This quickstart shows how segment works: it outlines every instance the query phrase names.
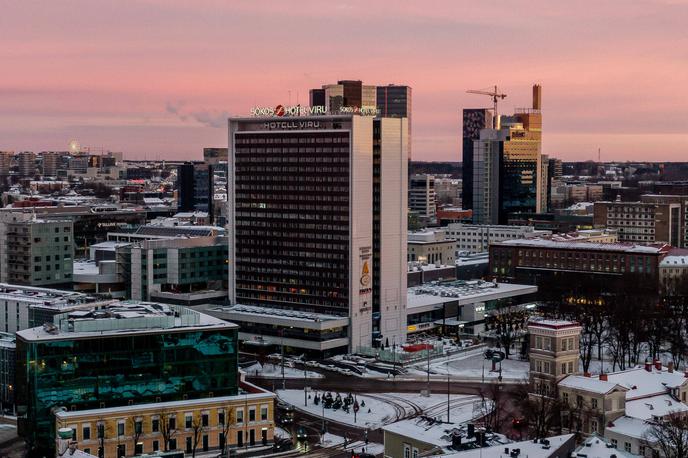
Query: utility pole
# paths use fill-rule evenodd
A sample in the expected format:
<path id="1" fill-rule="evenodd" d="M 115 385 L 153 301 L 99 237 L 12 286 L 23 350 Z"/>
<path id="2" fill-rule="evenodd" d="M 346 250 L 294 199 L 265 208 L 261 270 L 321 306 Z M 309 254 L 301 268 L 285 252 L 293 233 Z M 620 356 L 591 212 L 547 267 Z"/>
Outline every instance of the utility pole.
<path id="1" fill-rule="evenodd" d="M 281 368 L 282 384 L 282 388 L 284 391 L 286 387 L 285 378 L 284 355 L 284 329 L 281 329 L 280 336 L 281 334 Z"/>

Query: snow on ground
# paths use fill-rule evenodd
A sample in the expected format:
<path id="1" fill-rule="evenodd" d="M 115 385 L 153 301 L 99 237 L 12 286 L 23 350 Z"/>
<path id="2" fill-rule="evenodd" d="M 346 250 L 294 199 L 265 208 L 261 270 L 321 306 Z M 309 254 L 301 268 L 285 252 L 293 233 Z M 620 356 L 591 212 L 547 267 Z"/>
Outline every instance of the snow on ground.
<path id="1" fill-rule="evenodd" d="M 467 357 L 450 359 L 448 363 L 447 360 L 436 360 L 430 364 L 431 377 L 433 373 L 438 374 L 447 375 L 447 365 L 449 368 L 450 377 L 482 378 L 483 372 L 486 380 L 498 379 L 499 373 L 500 362 L 496 364 L 496 371 L 492 371 L 492 364 L 491 360 L 486 360 L 482 354 L 474 354 Z M 503 379 L 516 380 L 523 380 L 528 378 L 529 372 L 529 362 L 516 359 L 506 359 L 501 362 L 501 374 Z M 425 367 L 419 364 L 415 366 L 415 370 L 408 372 L 415 375 L 427 374 Z"/>
<path id="2" fill-rule="evenodd" d="M 266 363 L 262 365 L 258 363 L 244 369 L 247 375 L 254 376 L 261 376 L 267 378 L 282 378 L 282 366 L 279 364 Z M 304 371 L 300 369 L 284 366 L 284 378 L 295 379 L 293 378 L 303 379 L 305 375 Z M 323 375 L 319 373 L 311 371 L 307 371 L 307 378 L 323 378 Z"/>
<path id="3" fill-rule="evenodd" d="M 287 438 L 291 439 L 292 438 L 291 433 L 284 429 L 278 426 L 275 426 L 274 431 L 274 436 L 286 439 Z"/>
<path id="4" fill-rule="evenodd" d="M 354 414 L 352 409 L 348 414 L 342 410 L 324 409 L 325 419 L 363 428 L 376 429 L 383 425 L 392 423 L 413 414 L 421 413 L 432 416 L 443 416 L 446 412 L 447 394 L 433 394 L 427 397 L 419 394 L 409 393 L 370 393 L 355 396 L 361 406 L 354 423 Z M 451 395 L 451 412 L 452 418 L 464 418 L 466 422 L 480 413 L 479 397 L 470 395 Z M 302 390 L 277 390 L 277 396 L 283 401 L 293 405 L 297 408 L 317 416 L 323 416 L 322 404 L 315 406 L 312 400 L 316 392 L 312 392 L 307 406 L 304 406 L 304 395 Z M 348 393 L 339 393 L 344 397 Z M 336 392 L 332 392 L 332 396 L 336 396 Z"/>

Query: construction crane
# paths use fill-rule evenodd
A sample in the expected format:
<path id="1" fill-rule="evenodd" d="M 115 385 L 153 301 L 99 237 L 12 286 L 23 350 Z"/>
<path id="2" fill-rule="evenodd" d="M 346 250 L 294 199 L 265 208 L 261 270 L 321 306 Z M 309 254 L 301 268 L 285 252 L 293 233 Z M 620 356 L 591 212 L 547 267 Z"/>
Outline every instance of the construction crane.
<path id="1" fill-rule="evenodd" d="M 493 128 L 497 128 L 498 110 L 498 100 L 506 98 L 507 95 L 498 91 L 498 87 L 495 85 L 492 91 L 482 90 L 468 90 L 465 92 L 473 94 L 486 95 L 492 97 L 493 103 L 493 111 L 494 115 L 493 120 Z"/>

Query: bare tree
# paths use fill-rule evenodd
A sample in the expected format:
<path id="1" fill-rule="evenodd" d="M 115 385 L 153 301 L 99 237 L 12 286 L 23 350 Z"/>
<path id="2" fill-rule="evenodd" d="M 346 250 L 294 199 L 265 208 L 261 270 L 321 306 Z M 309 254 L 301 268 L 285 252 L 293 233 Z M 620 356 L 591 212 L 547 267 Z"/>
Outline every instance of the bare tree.
<path id="1" fill-rule="evenodd" d="M 502 416 L 505 410 L 507 398 L 500 383 L 493 382 L 483 384 L 478 392 L 481 399 L 483 408 L 482 413 L 484 414 L 483 419 L 485 423 L 492 431 L 499 432 L 502 430 L 506 418 Z"/>
<path id="2" fill-rule="evenodd" d="M 192 419 L 192 458 L 195 458 L 196 454 L 197 447 L 201 437 L 201 435 L 204 430 L 204 428 L 202 420 L 202 416 L 199 414 L 195 414 Z"/>
<path id="3" fill-rule="evenodd" d="M 142 423 L 139 416 L 133 416 L 129 417 L 127 421 L 129 424 L 132 432 L 133 448 L 134 452 L 136 449 L 136 445 L 143 434 L 143 430 Z"/>
<path id="4" fill-rule="evenodd" d="M 645 439 L 651 444 L 653 448 L 659 451 L 661 455 L 667 458 L 683 458 L 688 456 L 688 418 L 676 412 L 669 415 L 668 418 L 654 422 Z"/>
<path id="5" fill-rule="evenodd" d="M 176 418 L 174 413 L 170 413 L 166 411 L 161 411 L 159 414 L 159 424 L 160 432 L 163 438 L 163 445 L 164 451 L 169 451 L 169 441 L 175 436 L 177 432 L 176 425 Z M 175 423 L 174 425 L 170 424 L 172 419 L 174 419 Z"/>
<path id="6" fill-rule="evenodd" d="M 226 406 L 224 410 L 221 418 L 220 425 L 222 429 L 221 433 L 223 448 L 227 449 L 226 448 L 229 442 L 228 440 L 229 434 L 230 429 L 233 422 L 232 414 L 232 410 L 230 406 Z M 223 449 L 222 452 L 226 452 Z"/>
<path id="7" fill-rule="evenodd" d="M 560 424 L 560 403 L 555 394 L 547 393 L 543 393 L 535 388 L 534 383 L 526 382 L 517 387 L 513 392 L 515 397 L 514 401 L 518 404 L 523 414 L 527 421 L 531 438 L 544 438 L 551 434 L 551 431 L 558 431 Z"/>

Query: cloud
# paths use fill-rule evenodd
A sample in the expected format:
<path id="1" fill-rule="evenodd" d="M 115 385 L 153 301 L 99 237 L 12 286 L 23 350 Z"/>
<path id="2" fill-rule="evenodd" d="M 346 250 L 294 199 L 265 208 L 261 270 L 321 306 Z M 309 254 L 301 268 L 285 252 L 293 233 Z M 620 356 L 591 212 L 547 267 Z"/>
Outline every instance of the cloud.
<path id="1" fill-rule="evenodd" d="M 170 114 L 177 116 L 181 120 L 185 122 L 191 120 L 208 127 L 217 128 L 223 128 L 227 126 L 227 118 L 230 116 L 228 111 L 208 110 L 205 109 L 193 110 L 185 108 L 186 103 L 182 101 L 174 102 L 169 101 L 166 102 L 165 111 Z"/>

